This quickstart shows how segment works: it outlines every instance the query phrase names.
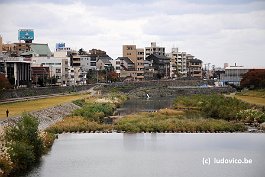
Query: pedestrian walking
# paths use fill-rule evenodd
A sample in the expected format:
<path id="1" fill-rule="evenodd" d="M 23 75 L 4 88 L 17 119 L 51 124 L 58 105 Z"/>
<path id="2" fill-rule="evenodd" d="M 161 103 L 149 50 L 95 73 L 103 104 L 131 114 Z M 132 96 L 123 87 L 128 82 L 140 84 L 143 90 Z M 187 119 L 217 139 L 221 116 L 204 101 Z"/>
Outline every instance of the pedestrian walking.
<path id="1" fill-rule="evenodd" d="M 9 111 L 7 108 L 6 113 L 7 118 L 8 117 Z"/>

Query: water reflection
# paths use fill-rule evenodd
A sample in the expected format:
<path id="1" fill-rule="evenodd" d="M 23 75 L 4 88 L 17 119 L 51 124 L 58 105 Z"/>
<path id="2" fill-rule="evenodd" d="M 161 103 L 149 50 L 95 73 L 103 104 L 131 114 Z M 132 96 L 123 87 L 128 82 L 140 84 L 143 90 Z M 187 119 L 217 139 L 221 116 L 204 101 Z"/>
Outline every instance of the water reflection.
<path id="1" fill-rule="evenodd" d="M 122 104 L 122 107 L 117 109 L 115 115 L 122 115 L 131 114 L 144 111 L 149 112 L 155 111 L 164 108 L 169 108 L 173 106 L 173 99 L 174 101 L 175 97 L 150 97 L 149 99 L 143 98 L 137 98 L 131 99 L 125 102 L 123 106 Z"/>
<path id="2" fill-rule="evenodd" d="M 84 176 L 107 177 L 160 177 L 213 177 L 211 176 L 220 177 L 226 176 L 235 177 L 262 177 L 265 173 L 264 168 L 265 164 L 264 160 L 265 156 L 264 152 L 265 144 L 265 134 L 245 134 L 243 133 L 233 134 L 162 134 L 158 133 L 154 134 L 145 133 L 133 134 L 66 134 L 60 135 L 58 141 L 57 139 L 50 153 L 44 157 L 42 163 L 29 174 L 25 177 L 82 177 Z M 253 160 L 253 164 L 240 164 L 242 165 L 229 164 L 204 166 L 202 163 L 202 158 L 209 158 L 247 158 Z"/>

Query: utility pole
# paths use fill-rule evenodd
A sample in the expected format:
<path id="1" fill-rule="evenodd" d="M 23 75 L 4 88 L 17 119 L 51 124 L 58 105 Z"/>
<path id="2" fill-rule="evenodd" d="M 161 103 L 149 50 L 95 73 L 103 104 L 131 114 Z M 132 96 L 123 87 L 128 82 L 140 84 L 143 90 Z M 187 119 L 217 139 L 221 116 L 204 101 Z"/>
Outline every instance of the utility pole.
<path id="1" fill-rule="evenodd" d="M 212 63 L 208 63 L 208 79 L 210 79 L 210 64 Z"/>

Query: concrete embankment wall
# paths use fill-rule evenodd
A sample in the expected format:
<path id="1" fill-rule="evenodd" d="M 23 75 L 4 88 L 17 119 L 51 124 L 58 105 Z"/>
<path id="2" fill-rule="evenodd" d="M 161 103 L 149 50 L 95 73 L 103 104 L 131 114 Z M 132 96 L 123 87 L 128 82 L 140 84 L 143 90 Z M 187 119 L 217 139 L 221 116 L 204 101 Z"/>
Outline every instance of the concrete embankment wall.
<path id="1" fill-rule="evenodd" d="M 200 94 L 215 94 L 230 93 L 236 91 L 232 88 L 228 87 L 218 87 L 200 88 L 191 88 L 187 87 L 179 88 L 163 87 L 159 87 L 153 88 L 155 87 L 151 87 L 149 88 L 139 88 L 135 90 L 129 92 L 128 95 L 134 97 L 146 97 L 147 93 L 150 97 L 156 97 L 175 96 L 187 95 Z"/>
<path id="2" fill-rule="evenodd" d="M 83 85 L 72 87 L 74 86 L 60 87 L 48 87 L 30 88 L 23 88 L 11 90 L 4 90 L 0 91 L 0 100 L 3 100 L 13 98 L 18 98 L 32 96 L 46 95 L 63 93 L 67 93 L 77 91 L 87 90 L 94 86 L 94 85 L 90 84 L 92 85 Z"/>
<path id="3" fill-rule="evenodd" d="M 115 89 L 123 92 L 129 95 L 130 96 L 138 96 L 136 97 L 146 96 L 147 92 L 150 96 L 162 96 L 179 95 L 200 94 L 226 93 L 230 93 L 235 91 L 236 90 L 230 87 L 206 87 L 206 85 L 213 85 L 213 81 L 193 80 L 167 80 L 163 81 L 159 80 L 161 81 L 138 82 L 126 83 L 115 83 L 108 85 L 105 86 L 103 90 L 108 91 L 112 89 Z"/>

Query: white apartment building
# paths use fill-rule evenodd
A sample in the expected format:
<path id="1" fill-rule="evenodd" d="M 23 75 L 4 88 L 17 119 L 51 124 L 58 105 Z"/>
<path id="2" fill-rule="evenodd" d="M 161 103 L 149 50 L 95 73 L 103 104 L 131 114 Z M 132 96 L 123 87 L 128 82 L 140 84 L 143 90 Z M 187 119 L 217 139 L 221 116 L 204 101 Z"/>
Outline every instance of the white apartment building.
<path id="1" fill-rule="evenodd" d="M 68 82 L 68 75 L 69 63 L 67 58 L 63 58 L 47 57 L 32 57 L 32 67 L 38 67 L 40 66 L 45 67 L 49 67 L 49 76 L 51 77 L 55 76 L 58 80 L 57 81 L 58 84 L 62 85 L 66 85 Z"/>
<path id="2" fill-rule="evenodd" d="M 179 53 L 178 48 L 172 48 L 172 50 L 171 52 L 166 54 L 166 56 L 170 58 L 170 77 L 177 77 L 175 76 L 180 75 L 182 77 L 187 77 L 187 56 L 186 52 L 180 52 Z"/>
<path id="3" fill-rule="evenodd" d="M 90 70 L 96 70 L 97 68 L 96 63 L 96 59 L 95 57 L 91 57 L 88 55 L 81 55 L 80 58 L 80 66 L 83 71 L 88 72 Z"/>
<path id="4" fill-rule="evenodd" d="M 151 47 L 145 47 L 145 58 L 146 58 L 152 54 L 162 55 L 165 56 L 165 47 L 162 47 L 156 46 L 156 42 L 151 42 Z"/>

